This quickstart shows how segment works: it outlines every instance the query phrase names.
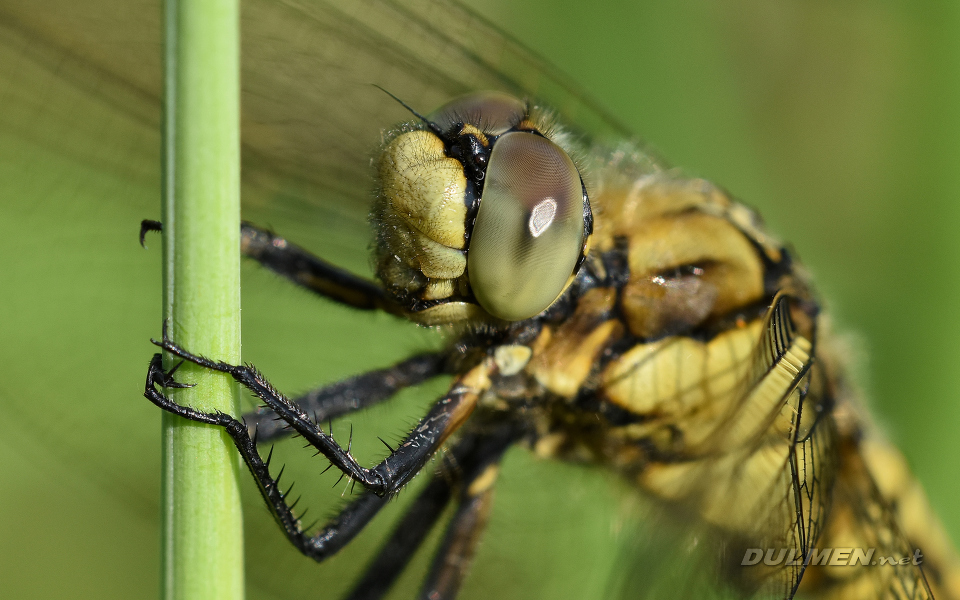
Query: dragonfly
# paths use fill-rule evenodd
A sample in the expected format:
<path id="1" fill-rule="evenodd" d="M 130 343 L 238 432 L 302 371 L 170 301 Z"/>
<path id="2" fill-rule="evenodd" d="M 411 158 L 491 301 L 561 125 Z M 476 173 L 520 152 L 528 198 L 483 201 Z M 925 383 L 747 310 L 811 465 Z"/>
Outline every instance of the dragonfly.
<path id="1" fill-rule="evenodd" d="M 333 198 L 320 207 L 326 211 L 314 220 L 362 221 L 368 207 L 364 200 L 369 189 L 369 160 L 337 160 L 357 156 L 364 157 L 380 144 L 381 130 L 408 117 L 405 112 L 382 96 L 365 92 L 341 93 L 340 97 L 362 95 L 369 104 L 351 106 L 348 113 L 345 105 L 315 105 L 316 99 L 328 96 L 302 87 L 280 95 L 274 86 L 295 81 L 311 80 L 305 74 L 283 69 L 310 68 L 310 60 L 287 67 L 279 57 L 260 54 L 251 59 L 255 72 L 277 74 L 277 81 L 261 81 L 272 94 L 259 94 L 248 88 L 249 97 L 263 99 L 263 104 L 247 102 L 250 138 L 263 144 L 248 149 L 247 156 L 261 157 L 251 161 L 244 196 L 248 218 L 256 218 L 258 207 L 267 205 L 277 196 L 293 197 L 293 209 L 317 209 L 311 202 L 312 197 Z M 552 77 L 549 67 L 512 45 L 494 30 L 448 31 L 442 49 L 457 48 L 472 36 L 503 41 L 507 50 L 518 52 L 518 59 L 546 80 L 546 88 L 558 82 L 559 91 L 552 94 L 523 81 L 504 79 L 503 72 L 481 63 L 478 73 L 490 75 L 487 80 L 477 74 L 453 73 L 465 79 L 460 83 L 449 73 L 427 72 L 436 81 L 431 87 L 399 81 L 384 81 L 382 77 L 355 74 L 353 81 L 343 77 L 317 81 L 317 89 L 347 79 L 355 90 L 366 88 L 371 79 L 400 94 L 410 105 L 435 107 L 452 97 L 472 89 L 502 89 L 524 97 L 548 96 L 562 119 L 599 137 L 626 134 L 625 129 L 577 94 L 565 100 L 561 91 L 572 88 L 562 77 Z M 289 37 L 306 14 L 309 23 L 325 23 L 329 32 L 346 31 L 356 34 L 356 22 L 364 19 L 363 15 L 320 5 L 289 3 L 283 7 L 290 11 L 285 22 L 283 14 L 254 12 L 265 5 L 253 5 L 250 21 L 274 24 L 275 29 L 260 30 L 265 39 L 277 41 Z M 334 123 L 351 123 L 351 127 L 367 126 L 366 132 L 336 139 L 352 146 L 326 146 L 300 126 L 318 113 L 328 115 Z M 398 24 L 414 23 L 426 28 L 432 23 L 483 23 L 472 17 L 458 20 L 442 12 L 428 19 L 421 14 L 393 6 L 398 12 L 382 22 Z M 420 56 L 422 49 L 404 51 L 402 45 L 389 54 L 398 63 L 382 72 L 394 75 L 409 71 L 408 61 Z M 305 56 L 319 56 L 310 36 L 291 36 L 304 44 L 290 53 Z M 367 30 L 370 39 L 402 41 L 400 34 Z M 121 81 L 130 80 L 122 66 L 110 65 L 110 60 L 124 60 L 119 56 L 99 63 L 105 70 L 125 74 Z M 392 111 L 394 115 L 375 122 L 361 121 L 356 116 Z M 470 14 L 457 7 L 443 6 L 461 16 Z M 127 92 L 150 91 L 148 83 Z M 339 39 L 330 45 L 342 49 L 345 40 Z M 468 53 L 459 66 L 473 64 Z M 342 21 L 331 21 L 331 13 L 342 15 Z M 329 59 L 316 58 L 315 64 L 328 64 Z M 284 115 L 284 121 L 274 121 L 276 113 Z M 372 46 L 361 44 L 359 49 L 371 50 Z M 437 49 L 433 58 L 446 54 Z M 280 97 L 288 104 L 277 107 Z M 262 42 L 259 47 L 279 47 Z M 438 34 L 435 27 L 429 29 L 429 34 Z"/>

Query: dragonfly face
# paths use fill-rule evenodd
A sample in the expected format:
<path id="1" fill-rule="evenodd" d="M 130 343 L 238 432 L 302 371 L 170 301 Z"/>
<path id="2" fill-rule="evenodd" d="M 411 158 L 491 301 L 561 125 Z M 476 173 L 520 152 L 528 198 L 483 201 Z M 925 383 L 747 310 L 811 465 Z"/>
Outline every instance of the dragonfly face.
<path id="1" fill-rule="evenodd" d="M 426 128 L 400 133 L 385 146 L 379 161 L 380 190 L 373 214 L 377 229 L 376 262 L 378 275 L 388 291 L 409 308 L 409 318 L 423 324 L 526 320 L 544 311 L 557 300 L 582 265 L 593 228 L 593 215 L 581 176 L 567 152 L 544 134 L 550 123 L 540 111 L 505 94 L 477 93 L 454 100 L 426 119 Z"/>
<path id="2" fill-rule="evenodd" d="M 259 116 L 248 118 L 247 125 L 251 134 L 248 138 L 268 142 L 262 146 L 249 148 L 248 158 L 255 157 L 266 148 L 275 152 L 269 159 L 259 161 L 254 158 L 247 164 L 252 177 L 245 192 L 246 217 L 261 223 L 272 224 L 282 233 L 295 240 L 314 241 L 316 249 L 325 256 L 337 256 L 337 260 L 361 272 L 365 267 L 364 249 L 367 243 L 366 231 L 362 225 L 365 209 L 357 210 L 349 203 L 344 203 L 342 199 L 365 195 L 369 189 L 369 153 L 379 145 L 379 130 L 408 118 L 403 111 L 375 91 L 371 93 L 366 86 L 369 82 L 379 83 L 397 93 L 419 109 L 427 110 L 440 104 L 463 91 L 474 89 L 502 89 L 501 82 L 492 84 L 482 80 L 449 93 L 435 93 L 431 95 L 431 91 L 407 92 L 409 85 L 399 82 L 385 81 L 404 71 L 405 67 L 401 67 L 412 51 L 409 46 L 400 45 L 398 49 L 405 50 L 406 54 L 394 52 L 395 64 L 375 75 L 361 74 L 353 78 L 354 89 L 363 90 L 365 94 L 343 96 L 343 89 L 350 86 L 343 83 L 343 78 L 333 75 L 301 87 L 311 93 L 288 95 L 279 93 L 268 95 L 252 93 L 246 102 L 252 111 L 260 110 Z M 318 38 L 307 36 L 291 36 L 289 31 L 300 31 L 287 22 L 272 32 L 265 33 L 262 38 L 291 38 L 297 40 L 312 40 L 289 53 L 311 57 L 315 60 L 287 64 L 278 58 L 283 54 L 281 45 L 260 43 L 259 47 L 266 50 L 267 54 L 259 53 L 247 57 L 254 62 L 260 61 L 260 68 L 254 67 L 263 79 L 273 73 L 281 83 L 288 80 L 308 82 L 317 80 L 308 76 L 324 70 L 314 65 L 325 63 L 317 60 L 317 50 L 310 45 Z M 338 145 L 331 145 L 327 154 L 324 149 L 318 149 L 320 140 L 313 129 L 302 127 L 302 123 L 317 120 L 316 114 L 327 114 L 332 122 L 354 122 L 360 120 L 367 126 L 366 130 L 357 131 L 355 136 L 332 136 Z M 494 511 L 494 530 L 488 538 L 488 545 L 481 552 L 478 577 L 483 578 L 484 560 L 488 565 L 509 550 L 506 546 L 517 545 L 509 533 L 503 535 L 503 528 L 497 529 L 498 512 Z M 657 115 L 657 123 L 646 122 L 639 128 L 652 138 L 669 147 L 676 138 L 660 129 L 660 117 L 668 111 L 646 110 L 647 121 L 653 115 Z M 784 224 L 809 218 L 819 220 L 823 219 L 820 212 L 807 206 L 798 206 L 792 203 L 782 203 L 792 206 L 789 218 L 775 217 L 778 231 L 784 231 Z M 329 28 L 332 32 L 327 43 L 332 47 L 341 42 L 347 31 L 357 34 L 356 30 L 344 24 L 364 19 L 362 15 L 348 14 L 348 18 Z M 269 351 L 258 352 L 256 337 L 246 337 L 248 344 L 248 357 L 257 361 L 269 373 L 276 373 L 278 368 L 272 365 Z M 340 96 L 341 101 L 332 105 L 319 105 L 305 96 L 314 97 L 313 91 L 323 86 L 334 86 L 332 96 Z M 281 565 L 274 565 L 275 569 L 294 568 L 295 576 L 304 579 L 315 577 L 318 570 L 312 565 L 298 565 L 290 568 L 285 560 Z M 364 368 L 384 365 L 410 351 L 412 343 L 406 341 L 407 347 L 400 347 L 396 356 L 380 356 L 365 363 Z M 316 230 L 310 228 L 315 224 L 325 223 L 348 224 L 344 227 L 333 226 L 334 231 L 320 239 L 316 239 Z M 602 133 L 605 121 L 600 119 L 600 127 L 592 126 L 574 113 L 568 121 L 574 125 L 583 124 L 585 129 Z M 507 487 L 502 490 L 497 502 L 497 508 L 506 508 L 507 499 L 510 495 L 510 476 L 505 476 L 503 482 Z M 674 146 L 669 153 L 673 158 L 682 157 L 683 164 L 705 164 L 695 160 L 691 161 L 688 154 Z M 261 567 L 251 566 L 259 581 L 282 578 L 272 574 L 274 569 L 256 570 Z M 791 234 L 790 238 L 796 240 L 805 257 L 809 256 L 811 251 L 804 235 Z M 280 197 L 286 199 L 281 204 L 283 211 L 293 215 L 290 224 L 282 224 L 275 200 Z M 271 539 L 277 534 L 272 528 L 262 528 L 253 535 L 259 541 Z M 332 368 L 337 377 L 357 372 L 358 367 L 341 365 Z M 367 557 L 377 542 L 373 540 L 366 542 L 368 547 L 356 553 L 353 559 L 358 561 Z M 544 93 L 543 96 L 551 100 L 551 104 L 563 111 L 570 107 L 562 99 L 555 99 L 551 93 Z M 309 385 L 317 376 L 295 376 L 293 387 Z M 98 65 L 110 67 L 112 58 L 124 53 L 106 53 L 107 59 L 100 57 Z M 330 197 L 324 194 L 331 194 L 341 200 L 325 202 L 319 207 L 314 203 L 315 198 Z M 245 303 L 245 316 L 250 315 L 249 323 L 256 323 L 255 311 L 251 309 L 251 303 Z M 113 430 L 125 430 L 127 423 L 138 420 L 132 417 L 114 424 Z M 383 432 L 383 425 L 369 424 L 362 429 L 372 432 Z M 529 498 L 536 490 L 528 490 L 522 495 L 520 504 L 537 500 Z M 155 333 L 152 327 L 131 337 L 142 339 Z M 134 380 L 140 378 L 139 365 L 134 365 L 136 373 L 129 378 L 128 388 L 133 385 Z M 150 91 L 149 85 L 139 81 L 134 91 L 141 93 L 145 90 Z M 565 488 L 564 495 L 584 494 L 574 486 L 570 486 L 575 489 Z M 134 211 L 136 218 L 151 214 L 150 208 Z M 548 501 L 543 506 L 542 512 L 560 510 Z M 536 472 L 543 473 L 557 467 L 541 464 Z M 142 320 L 151 323 L 155 322 L 153 311 L 145 315 Z M 367 115 L 378 115 L 376 119 L 356 119 L 357 113 Z M 327 500 L 317 500 L 314 505 L 324 508 L 331 505 Z M 430 73 L 440 81 L 449 74 L 434 71 Z M 56 438 L 63 439 L 73 427 L 65 427 Z M 304 326 L 299 320 L 293 328 L 295 334 L 303 330 Z M 28 414 L 29 406 L 40 406 L 42 402 L 36 401 L 23 408 L 24 414 Z M 420 414 L 420 409 L 409 408 L 405 416 Z M 600 528 L 610 528 L 611 517 L 600 523 Z M 100 92 L 113 98 L 124 97 L 107 94 L 109 87 L 99 88 Z M 714 164 L 708 162 L 706 167 L 702 167 L 698 170 L 711 172 Z M 309 474 L 298 478 L 298 486 L 311 478 Z M 751 192 L 742 194 L 752 199 L 763 195 Z M 321 329 L 325 335 L 337 336 L 332 329 Z M 403 330 L 406 337 L 425 334 Z M 281 374 L 280 387 L 289 388 L 290 384 L 284 381 Z M 309 371 L 315 361 L 308 360 L 304 370 Z M 573 513 L 576 517 L 567 521 L 577 521 L 587 517 Z M 122 147 L 142 148 L 144 144 L 129 144 Z M 256 328 L 252 326 L 245 331 L 248 335 L 256 333 Z M 393 430 L 397 428 L 404 415 L 390 426 Z M 502 571 L 505 565 L 495 564 L 493 571 Z M 717 156 L 724 156 L 723 147 L 713 152 Z M 735 183 L 731 187 L 742 191 L 745 186 Z M 548 523 L 538 531 L 554 530 Z M 916 394 L 918 405 L 924 398 L 925 394 Z M 525 89 L 511 91 L 526 97 Z M 726 183 L 731 183 L 731 177 L 717 178 Z M 775 206 L 773 211 L 763 210 L 764 214 L 777 214 Z M 519 571 L 536 572 L 538 567 L 534 567 Z M 531 89 L 530 93 L 534 98 L 542 95 Z M 260 279 L 266 287 L 271 286 L 268 279 Z M 101 351 L 100 355 L 111 355 L 117 352 Z M 283 129 L 284 119 L 293 126 Z M 368 44 L 359 48 L 370 50 L 374 45 Z M 148 504 L 150 494 L 142 493 L 147 499 L 143 504 Z M 271 19 L 282 20 L 282 16 L 272 15 Z M 279 286 L 274 286 L 272 290 L 276 297 Z M 98 159 L 110 162 L 110 155 Z M 563 471 L 564 477 L 569 477 L 572 471 Z M 529 514 L 531 520 L 538 518 L 538 514 Z M 382 77 L 381 72 L 391 73 L 390 77 Z M 149 454 L 149 445 L 140 454 Z M 363 100 L 359 104 L 353 100 L 362 96 Z M 369 464 L 373 464 L 377 456 L 371 456 Z M 543 584 L 548 585 L 556 578 L 552 577 Z M 298 8 L 295 4 L 286 6 L 292 10 Z M 329 143 L 332 137 L 325 137 L 323 143 Z M 702 110 L 699 114 L 710 114 L 710 110 Z M 148 508 L 142 512 L 152 515 L 152 511 Z M 294 18 L 302 27 L 303 19 Z M 270 49 L 277 51 L 275 55 L 269 56 Z M 81 387 L 95 387 L 92 382 Z M 308 216 L 316 214 L 318 207 L 321 216 Z M 259 276 L 254 274 L 248 274 L 251 279 Z M 587 479 L 596 485 L 597 479 Z M 130 73 L 121 69 L 113 72 Z M 493 558 L 483 559 L 484 553 Z M 591 505 L 590 511 L 583 512 L 593 512 L 595 505 Z M 398 38 L 392 35 L 391 40 L 395 42 Z M 103 148 L 109 148 L 110 144 L 104 143 Z M 497 543 L 503 541 L 506 536 L 507 544 Z M 398 50 L 396 43 L 390 49 Z M 322 232 L 332 229 L 328 225 Z M 119 164 L 129 164 L 120 159 Z M 383 351 L 374 347 L 373 352 Z M 309 13 L 313 19 L 317 13 Z M 350 160 L 338 160 L 340 156 Z M 274 588 L 272 581 L 267 587 Z M 877 301 L 882 304 L 884 296 Z M 104 452 L 108 457 L 114 453 Z M 75 55 L 88 56 L 81 52 Z M 397 111 L 389 116 L 388 111 Z M 327 21 L 305 21 L 322 23 Z M 383 320 L 373 322 L 385 324 Z M 323 377 L 334 377 L 332 373 Z M 435 19 L 443 20 L 442 15 Z M 255 286 L 248 284 L 247 289 Z M 385 526 L 380 532 L 387 531 Z M 484 593 L 477 592 L 482 598 Z M 149 149 L 151 143 L 145 143 Z M 521 457 L 514 460 L 526 460 Z M 276 65 L 283 65 L 281 70 Z M 279 295 L 286 293 L 280 290 Z M 275 582 L 279 586 L 283 582 Z M 351 324 L 351 329 L 357 325 Z M 362 538 L 359 543 L 365 543 Z M 255 15 L 252 20 L 259 18 Z M 582 72 L 588 74 L 586 69 Z M 541 535 L 547 536 L 549 532 Z"/>

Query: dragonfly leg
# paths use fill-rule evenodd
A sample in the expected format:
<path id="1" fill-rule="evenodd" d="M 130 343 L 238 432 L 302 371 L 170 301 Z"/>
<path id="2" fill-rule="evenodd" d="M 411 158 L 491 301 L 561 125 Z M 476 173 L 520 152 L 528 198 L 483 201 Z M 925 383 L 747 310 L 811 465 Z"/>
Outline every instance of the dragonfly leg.
<path id="1" fill-rule="evenodd" d="M 446 355 L 442 353 L 428 353 L 414 356 L 389 367 L 364 373 L 333 384 L 312 390 L 293 400 L 297 407 L 312 418 L 315 423 L 322 423 L 379 403 L 391 397 L 398 391 L 421 383 L 446 372 Z M 251 436 L 255 436 L 259 443 L 275 440 L 294 433 L 291 427 L 270 408 L 262 408 L 242 416 Z"/>
<path id="2" fill-rule="evenodd" d="M 390 495 L 398 491 L 419 471 L 442 444 L 472 413 L 482 393 L 491 386 L 490 377 L 496 370 L 495 363 L 489 358 L 456 379 L 448 393 L 438 400 L 403 442 L 376 467 L 368 469 L 357 463 L 353 456 L 315 423 L 298 407 L 279 392 L 252 366 L 232 365 L 193 354 L 178 346 L 166 337 L 166 326 L 163 339 L 154 343 L 176 356 L 204 367 L 229 374 L 237 381 L 257 396 L 282 419 L 348 477 L 380 496 Z M 172 403 L 156 391 L 154 383 L 170 386 L 171 376 L 152 364 L 145 396 L 165 410 L 195 421 L 220 425 L 231 435 L 241 452 L 245 452 L 246 443 L 255 445 L 244 424 L 228 415 L 204 413 Z M 242 428 L 242 435 L 235 430 Z"/>
<path id="3" fill-rule="evenodd" d="M 458 441 L 445 457 L 445 469 L 436 475 L 408 509 L 377 555 L 366 568 L 364 574 L 354 587 L 346 600 L 377 600 L 385 595 L 405 568 L 439 518 L 451 497 L 453 487 L 459 486 L 461 504 L 448 527 L 447 535 L 438 553 L 434 568 L 427 580 L 426 589 L 440 590 L 435 575 L 437 565 L 453 564 L 452 557 L 466 567 L 467 555 L 458 551 L 464 547 L 455 543 L 466 539 L 461 534 L 471 515 L 477 514 L 471 509 L 477 505 L 473 499 L 478 488 L 476 484 L 498 463 L 503 453 L 516 439 L 516 433 L 505 427 L 492 434 L 480 436 L 468 436 Z M 456 581 L 457 587 L 464 571 L 461 571 Z M 441 589 L 445 592 L 451 591 L 448 585 Z M 490 489 L 484 481 L 481 488 Z M 450 569 L 441 569 L 442 573 L 448 573 Z M 452 582 L 448 576 L 444 582 Z"/>
<path id="4" fill-rule="evenodd" d="M 266 268 L 286 278 L 292 282 L 316 294 L 346 305 L 363 310 L 382 310 L 400 316 L 408 314 L 402 308 L 390 299 L 379 285 L 333 265 L 269 231 L 245 222 L 241 226 L 241 250 L 244 255 L 257 261 Z M 142 221 L 139 236 L 141 246 L 145 245 L 145 237 L 148 232 L 160 232 L 164 228 L 160 221 L 146 219 Z"/>
<path id="5" fill-rule="evenodd" d="M 308 252 L 302 248 L 271 232 L 244 222 L 241 227 L 241 250 L 244 255 L 255 260 L 268 269 L 288 279 L 297 285 L 319 295 L 352 307 L 365 310 L 383 310 L 392 314 L 405 315 L 405 311 L 388 297 L 382 287 L 375 283 L 335 266 Z"/>
<path id="6" fill-rule="evenodd" d="M 373 600 L 381 598 L 387 593 L 400 575 L 437 521 L 450 500 L 452 493 L 450 481 L 440 476 L 435 476 L 407 509 L 403 516 L 378 554 L 367 567 L 362 577 L 345 600 Z"/>
<path id="7" fill-rule="evenodd" d="M 159 391 L 158 387 L 190 387 L 172 380 L 172 372 L 163 371 L 161 354 L 156 354 L 151 361 L 146 381 L 145 396 L 160 408 L 189 419 L 223 427 L 231 437 L 252 474 L 269 509 L 292 543 L 304 554 L 318 561 L 322 560 L 333 554 L 351 540 L 376 514 L 388 500 L 367 490 L 315 535 L 309 536 L 292 510 L 297 502 L 287 503 L 287 492 L 283 492 L 279 486 L 280 477 L 274 478 L 269 473 L 269 457 L 265 460 L 259 455 L 254 440 L 249 436 L 243 423 L 224 413 L 206 413 L 176 404 Z"/>
<path id="8" fill-rule="evenodd" d="M 444 538 L 437 552 L 419 597 L 438 600 L 455 598 L 468 571 L 481 536 L 487 524 L 493 501 L 493 490 L 498 474 L 503 453 L 515 439 L 510 437 L 508 443 L 493 443 L 478 449 L 469 466 L 459 491 L 459 505 L 447 528 Z"/>

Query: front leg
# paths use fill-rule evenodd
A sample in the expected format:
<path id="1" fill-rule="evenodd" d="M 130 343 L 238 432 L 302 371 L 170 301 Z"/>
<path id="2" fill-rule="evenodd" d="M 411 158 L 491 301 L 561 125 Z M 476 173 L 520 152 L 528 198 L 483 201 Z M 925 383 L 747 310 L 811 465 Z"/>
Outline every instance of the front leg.
<path id="1" fill-rule="evenodd" d="M 407 316 L 407 311 L 390 298 L 383 288 L 374 282 L 353 274 L 322 259 L 281 237 L 269 231 L 245 222 L 241 226 L 241 251 L 243 255 L 255 260 L 268 269 L 313 293 L 357 309 L 366 310 L 380 310 L 399 316 Z M 140 245 L 144 246 L 147 232 L 161 232 L 164 225 L 159 221 L 146 219 L 141 222 L 139 235 Z"/>
<path id="2" fill-rule="evenodd" d="M 389 495 L 398 491 L 420 470 L 443 443 L 471 414 L 480 396 L 491 385 L 490 378 L 496 370 L 493 360 L 485 360 L 455 380 L 449 392 L 436 403 L 396 450 L 375 467 L 368 469 L 357 463 L 350 453 L 319 427 L 296 405 L 279 392 L 252 366 L 232 365 L 193 354 L 179 347 L 164 335 L 164 339 L 154 344 L 183 359 L 213 370 L 228 373 L 237 381 L 253 393 L 344 474 L 379 496 Z M 151 396 L 148 388 L 147 397 L 161 408 L 193 420 L 223 426 L 233 438 L 236 426 L 244 427 L 242 423 L 227 415 L 201 413 L 190 408 L 172 404 L 168 399 L 163 405 Z M 245 430 L 242 439 L 254 443 Z"/>
<path id="3" fill-rule="evenodd" d="M 163 371 L 162 356 L 158 353 L 153 356 L 149 366 L 146 381 L 144 396 L 158 407 L 169 412 L 194 421 L 222 427 L 230 436 L 255 479 L 262 495 L 275 519 L 285 531 L 292 542 L 299 548 L 303 548 L 305 537 L 299 522 L 285 500 L 285 495 L 279 488 L 277 480 L 271 477 L 269 470 L 269 457 L 265 462 L 258 453 L 255 441 L 249 437 L 245 425 L 231 416 L 221 412 L 207 413 L 177 404 L 164 395 L 158 388 L 183 388 L 192 386 L 173 381 L 173 375 L 179 366 L 174 367 L 170 372 Z"/>
<path id="4" fill-rule="evenodd" d="M 380 285 L 331 264 L 289 241 L 266 230 L 245 222 L 241 225 L 241 250 L 244 255 L 258 261 L 261 265 L 296 284 L 316 294 L 355 308 L 365 310 L 381 310 L 399 316 L 406 316 L 406 311 L 391 299 Z"/>
<path id="5" fill-rule="evenodd" d="M 366 490 L 313 536 L 308 535 L 300 520 L 293 511 L 297 501 L 288 505 L 287 498 L 290 488 L 284 493 L 279 486 L 280 475 L 274 479 L 269 472 L 270 456 L 265 460 L 259 455 L 255 440 L 248 435 L 246 425 L 231 416 L 220 412 L 207 413 L 177 404 L 164 395 L 158 388 L 181 388 L 190 386 L 173 380 L 172 376 L 177 367 L 168 372 L 163 371 L 161 354 L 155 354 L 150 363 L 146 380 L 145 397 L 162 409 L 190 420 L 223 427 L 232 439 L 254 478 L 270 512 L 284 531 L 289 541 L 303 554 L 319 562 L 330 556 L 352 540 L 373 518 L 389 500 Z"/>

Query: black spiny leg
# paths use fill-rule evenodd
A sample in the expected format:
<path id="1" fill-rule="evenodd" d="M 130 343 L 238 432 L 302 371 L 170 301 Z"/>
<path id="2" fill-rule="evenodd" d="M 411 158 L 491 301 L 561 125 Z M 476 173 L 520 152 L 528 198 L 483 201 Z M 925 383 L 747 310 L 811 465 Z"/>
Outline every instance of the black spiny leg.
<path id="1" fill-rule="evenodd" d="M 379 496 L 393 494 L 404 486 L 423 466 L 440 446 L 469 416 L 476 406 L 480 394 L 490 386 L 490 376 L 497 370 L 492 360 L 485 360 L 455 380 L 449 392 L 436 403 L 396 450 L 373 469 L 364 468 L 330 436 L 308 418 L 298 407 L 272 387 L 254 367 L 236 366 L 191 354 L 164 337 L 163 342 L 153 342 L 176 356 L 207 368 L 227 373 L 257 396 L 300 435 L 345 474 Z M 221 425 L 233 436 L 239 447 L 251 439 L 245 428 L 241 439 L 233 430 L 236 419 L 223 415 L 209 415 L 184 407 L 179 407 L 164 398 L 162 408 L 193 420 Z M 148 388 L 148 398 L 157 403 L 150 395 Z"/>
<path id="2" fill-rule="evenodd" d="M 308 290 L 346 305 L 365 310 L 382 310 L 397 315 L 406 315 L 405 311 L 388 297 L 382 287 L 325 261 L 281 237 L 248 223 L 243 223 L 241 227 L 241 250 L 244 255 L 254 259 L 267 268 Z"/>
<path id="3" fill-rule="evenodd" d="M 419 597 L 428 600 L 452 600 L 456 597 L 467 574 L 481 536 L 487 524 L 492 506 L 494 485 L 499 474 L 500 463 L 504 452 L 517 438 L 517 432 L 505 428 L 497 436 L 482 439 L 476 451 L 465 460 L 463 481 L 460 487 L 458 507 L 448 526 L 443 540 L 437 552 Z"/>
<path id="4" fill-rule="evenodd" d="M 231 437 L 252 474 L 269 509 L 292 543 L 304 554 L 319 562 L 330 556 L 352 540 L 386 503 L 387 499 L 366 491 L 348 505 L 334 518 L 313 536 L 308 536 L 293 512 L 293 505 L 287 505 L 286 495 L 278 486 L 279 477 L 275 480 L 269 473 L 269 457 L 265 462 L 260 456 L 252 439 L 248 436 L 244 425 L 229 415 L 222 413 L 205 413 L 175 404 L 157 390 L 157 386 L 181 388 L 190 386 L 172 381 L 172 374 L 175 369 L 168 373 L 163 371 L 161 354 L 155 354 L 150 364 L 146 381 L 145 396 L 162 409 L 195 421 L 222 426 Z"/>
<path id="5" fill-rule="evenodd" d="M 142 247 L 145 247 L 146 235 L 149 232 L 162 232 L 162 223 L 156 220 L 144 219 L 141 223 L 141 228 L 139 234 L 139 242 Z"/>
<path id="6" fill-rule="evenodd" d="M 519 436 L 510 424 L 491 433 L 480 436 L 469 435 L 458 441 L 445 457 L 443 471 L 437 474 L 409 508 L 373 561 L 368 565 L 363 576 L 354 587 L 346 600 L 378 600 L 386 594 L 422 544 L 449 501 L 454 487 L 460 487 L 461 505 L 448 527 L 448 533 L 438 553 L 431 576 L 427 578 L 426 588 L 456 593 L 449 585 L 437 586 L 436 572 L 439 566 L 444 584 L 454 583 L 449 570 L 442 565 L 451 564 L 451 559 L 465 560 L 454 587 L 458 587 L 475 544 L 468 544 L 469 548 L 454 542 L 464 540 L 466 515 L 475 514 L 470 508 L 478 483 L 485 489 L 489 489 L 487 473 L 490 466 L 495 468 L 503 453 Z M 475 542 L 479 530 L 474 527 L 473 534 L 465 536 Z"/>
<path id="7" fill-rule="evenodd" d="M 194 421 L 223 427 L 233 440 L 237 448 L 255 479 L 262 495 L 275 519 L 284 530 L 288 538 L 296 547 L 306 554 L 306 538 L 298 520 L 286 503 L 284 495 L 280 490 L 275 479 L 270 476 L 268 466 L 269 459 L 265 462 L 258 453 L 254 442 L 247 434 L 246 428 L 241 422 L 222 412 L 206 413 L 176 404 L 161 392 L 157 387 L 176 388 L 190 387 L 186 384 L 176 382 L 171 378 L 177 367 L 168 372 L 164 371 L 162 365 L 162 355 L 158 353 L 154 355 L 150 363 L 146 380 L 144 396 L 161 409 Z"/>
<path id="8" fill-rule="evenodd" d="M 241 252 L 271 270 L 307 290 L 340 303 L 363 310 L 381 310 L 400 316 L 406 316 L 407 312 L 387 296 L 382 286 L 333 265 L 279 236 L 248 223 L 242 223 L 241 228 Z M 150 231 L 162 232 L 162 223 L 154 220 L 142 220 L 139 237 L 141 246 L 145 243 L 145 235 Z"/>
<path id="9" fill-rule="evenodd" d="M 423 542 L 447 505 L 452 495 L 451 481 L 439 476 L 434 476 L 426 487 L 408 508 L 375 559 L 367 567 L 363 576 L 345 600 L 378 600 L 386 594 L 406 567 L 415 552 Z"/>
<path id="10" fill-rule="evenodd" d="M 186 384 L 178 383 L 172 379 L 173 370 L 166 373 L 162 367 L 162 356 L 156 353 L 151 361 L 147 376 L 144 396 L 157 406 L 172 413 L 198 422 L 221 426 L 230 435 L 258 485 L 261 493 L 275 519 L 284 530 L 290 542 L 305 555 L 319 562 L 330 556 L 355 537 L 386 503 L 387 498 L 368 489 L 345 508 L 319 532 L 311 537 L 307 535 L 293 511 L 293 506 L 286 503 L 286 494 L 279 489 L 278 481 L 269 474 L 269 457 L 265 462 L 258 452 L 254 440 L 249 436 L 243 423 L 224 413 L 206 413 L 174 403 L 156 387 L 186 387 Z M 340 452 L 358 467 L 350 455 L 341 449 Z M 415 431 L 408 440 L 417 436 Z"/>
<path id="11" fill-rule="evenodd" d="M 416 355 L 387 368 L 368 372 L 309 392 L 295 399 L 294 402 L 300 411 L 310 416 L 315 423 L 321 423 L 376 404 L 389 398 L 399 390 L 419 384 L 445 372 L 446 355 L 439 353 Z M 293 433 L 289 425 L 274 412 L 266 407 L 242 416 L 249 432 L 259 443 L 272 441 Z"/>

